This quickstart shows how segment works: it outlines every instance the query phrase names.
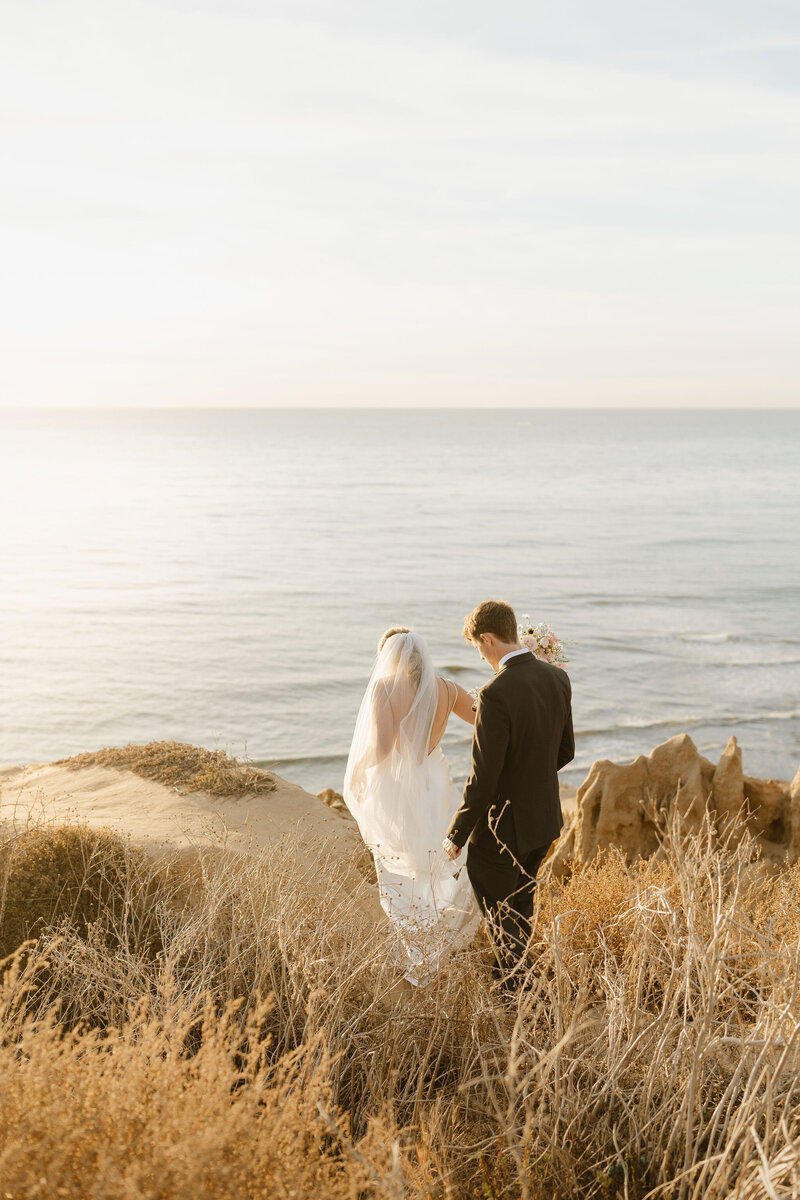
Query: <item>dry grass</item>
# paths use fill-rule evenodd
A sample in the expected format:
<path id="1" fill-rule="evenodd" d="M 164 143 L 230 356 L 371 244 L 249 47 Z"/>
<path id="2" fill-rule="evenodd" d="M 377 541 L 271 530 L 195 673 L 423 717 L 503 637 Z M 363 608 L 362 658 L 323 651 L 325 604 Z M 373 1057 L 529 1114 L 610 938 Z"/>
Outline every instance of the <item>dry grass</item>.
<path id="1" fill-rule="evenodd" d="M 185 793 L 203 791 L 215 796 L 232 796 L 244 793 L 261 794 L 275 791 L 275 777 L 268 771 L 242 764 L 222 751 L 211 751 L 204 748 L 172 741 L 161 741 L 138 745 L 131 744 L 120 748 L 108 748 L 59 760 L 55 763 L 73 771 L 93 766 L 102 766 L 129 771 Z"/>
<path id="2" fill-rule="evenodd" d="M 206 851 L 143 865 L 120 845 L 102 844 L 120 890 L 90 922 L 60 908 L 5 973 L 0 998 L 0 1195 L 151 1199 L 282 1196 L 560 1200 L 599 1197 L 753 1200 L 800 1195 L 800 871 L 793 869 L 770 880 L 753 860 L 754 843 L 716 847 L 710 834 L 686 841 L 668 827 L 659 857 L 629 868 L 613 855 L 563 884 L 543 882 L 527 985 L 505 1006 L 492 991 L 485 944 L 460 954 L 430 988 L 415 992 L 398 984 L 390 944 L 361 913 L 340 862 L 320 862 L 306 878 L 281 848 L 253 858 Z M 23 876 L 7 875 L 7 904 Z"/>
<path id="3" fill-rule="evenodd" d="M 556 886 L 543 890 L 540 900 L 540 920 L 556 924 L 565 953 L 573 956 L 591 952 L 601 947 L 612 952 L 618 961 L 622 961 L 629 949 L 635 912 L 631 908 L 632 893 L 648 888 L 664 888 L 674 904 L 679 898 L 673 866 L 663 858 L 627 865 L 621 854 L 611 850 L 601 854 L 589 865 Z"/>
<path id="4" fill-rule="evenodd" d="M 85 825 L 53 828 L 32 828 L 0 844 L 0 958 L 9 955 L 24 941 L 66 920 L 83 938 L 93 929 L 113 930 L 120 910 L 128 907 L 128 926 L 137 925 L 139 941 L 148 940 L 142 933 L 151 926 L 148 882 L 152 875 L 151 865 L 144 853 L 110 830 L 94 830 Z"/>
<path id="5" fill-rule="evenodd" d="M 0 1156 L 3 1195 L 15 1197 L 131 1197 L 142 1198 L 191 1197 L 195 1200 L 232 1196 L 258 1200 L 281 1196 L 353 1197 L 363 1172 L 341 1159 L 339 1123 L 327 1115 L 330 1105 L 329 1062 L 323 1045 L 284 1056 L 272 1067 L 262 1029 L 267 1006 L 254 1007 L 241 1026 L 232 1007 L 219 1016 L 212 1008 L 198 1014 L 177 1003 L 155 1016 L 144 1002 L 133 1008 L 119 1029 L 79 1033 L 61 1030 L 50 1017 L 35 1024 L 23 1022 L 8 1001 L 26 976 L 8 978 L 4 997 L 4 1024 L 15 1040 L 0 1050 L 0 1081 L 6 1137 Z M 196 1026 L 198 1047 L 188 1055 L 184 1046 Z"/>

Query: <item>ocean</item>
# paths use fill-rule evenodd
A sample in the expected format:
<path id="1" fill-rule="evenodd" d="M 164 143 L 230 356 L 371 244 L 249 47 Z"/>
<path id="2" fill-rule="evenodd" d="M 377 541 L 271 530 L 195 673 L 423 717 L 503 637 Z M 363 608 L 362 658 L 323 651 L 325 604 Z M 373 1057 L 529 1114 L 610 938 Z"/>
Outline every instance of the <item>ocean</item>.
<path id="1" fill-rule="evenodd" d="M 800 411 L 300 410 L 85 410 L 0 411 L 0 764 L 40 762 L 109 745 L 169 738 L 219 748 L 273 769 L 312 790 L 341 787 L 350 737 L 379 636 L 388 624 L 408 624 L 426 637 L 439 672 L 471 688 L 487 678 L 487 668 L 460 636 L 464 616 L 480 599 L 503 598 L 535 621 L 547 621 L 567 643 L 578 751 L 561 779 L 577 785 L 598 757 L 624 763 L 683 730 L 713 760 L 736 734 L 747 774 L 791 779 L 800 764 Z M 442 744 L 458 782 L 468 770 L 470 729 L 454 718 Z"/>

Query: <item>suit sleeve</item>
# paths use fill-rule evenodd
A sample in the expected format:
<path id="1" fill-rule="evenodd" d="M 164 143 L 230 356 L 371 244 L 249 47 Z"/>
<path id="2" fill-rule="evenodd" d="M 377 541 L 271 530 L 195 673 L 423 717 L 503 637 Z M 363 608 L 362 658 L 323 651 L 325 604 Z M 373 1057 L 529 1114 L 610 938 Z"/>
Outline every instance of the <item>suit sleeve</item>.
<path id="1" fill-rule="evenodd" d="M 559 770 L 573 759 L 575 755 L 575 747 L 572 712 L 571 707 L 571 686 L 567 680 L 569 689 L 567 695 L 567 712 L 557 759 L 557 769 Z"/>
<path id="2" fill-rule="evenodd" d="M 497 785 L 503 766 L 509 739 L 509 718 L 504 706 L 498 698 L 486 693 L 481 693 L 478 702 L 473 736 L 471 773 L 466 783 L 461 806 L 454 816 L 447 835 L 454 844 L 461 847 L 465 844 L 478 821 L 486 814 L 497 797 Z"/>

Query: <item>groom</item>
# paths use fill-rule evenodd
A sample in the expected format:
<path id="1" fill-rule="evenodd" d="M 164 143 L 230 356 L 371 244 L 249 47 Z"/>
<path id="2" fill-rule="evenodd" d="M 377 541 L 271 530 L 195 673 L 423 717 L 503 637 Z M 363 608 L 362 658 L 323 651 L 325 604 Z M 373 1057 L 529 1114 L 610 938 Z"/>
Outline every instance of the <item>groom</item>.
<path id="1" fill-rule="evenodd" d="M 471 772 L 465 786 L 462 803 L 452 821 L 443 845 L 450 858 L 456 860 L 468 838 L 467 871 L 482 910 L 493 926 L 497 943 L 495 976 L 504 978 L 521 963 L 530 934 L 536 874 L 563 824 L 557 772 L 574 757 L 570 682 L 564 670 L 539 660 L 519 644 L 516 617 L 508 603 L 485 600 L 466 617 L 463 633 L 495 672 L 495 677 L 481 689 L 476 707 Z"/>

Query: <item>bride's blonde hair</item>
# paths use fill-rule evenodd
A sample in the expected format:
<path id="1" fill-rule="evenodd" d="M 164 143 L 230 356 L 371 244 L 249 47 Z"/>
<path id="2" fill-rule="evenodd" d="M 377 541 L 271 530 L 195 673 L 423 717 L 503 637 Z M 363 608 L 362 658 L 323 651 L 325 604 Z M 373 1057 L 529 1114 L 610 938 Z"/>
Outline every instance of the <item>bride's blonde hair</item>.
<path id="1" fill-rule="evenodd" d="M 378 643 L 378 653 L 380 653 L 388 640 L 396 634 L 407 633 L 411 632 L 407 627 L 394 627 L 385 631 Z"/>
<path id="2" fill-rule="evenodd" d="M 418 647 L 414 645 L 407 657 L 406 664 L 407 675 L 415 691 L 419 688 L 424 669 L 424 660 Z M 405 634 L 412 634 L 411 630 L 405 627 L 395 627 L 386 631 L 380 640 L 378 647 L 378 654 L 380 655 L 387 642 L 396 635 Z"/>

